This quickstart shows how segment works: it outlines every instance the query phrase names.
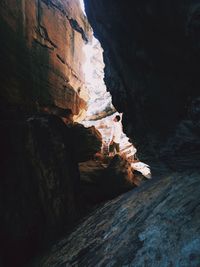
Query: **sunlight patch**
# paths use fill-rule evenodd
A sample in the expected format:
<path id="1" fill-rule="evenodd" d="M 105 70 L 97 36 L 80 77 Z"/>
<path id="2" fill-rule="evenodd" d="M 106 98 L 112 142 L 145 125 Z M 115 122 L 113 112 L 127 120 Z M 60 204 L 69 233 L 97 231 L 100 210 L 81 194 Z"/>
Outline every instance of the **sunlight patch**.
<path id="1" fill-rule="evenodd" d="M 123 113 L 119 114 L 115 108 L 112 103 L 112 99 L 111 95 L 107 90 L 104 80 L 104 68 L 105 66 L 103 58 L 103 49 L 99 41 L 93 36 L 90 42 L 84 45 L 83 50 L 85 56 L 85 60 L 82 68 L 84 75 L 85 81 L 85 85 L 87 89 L 89 97 L 88 106 L 86 113 L 85 119 L 81 123 L 86 127 L 94 126 L 101 133 L 103 142 L 102 149 L 101 153 L 108 156 L 109 152 L 109 147 L 113 125 L 113 120 L 116 115 L 120 115 L 122 120 Z M 124 132 L 122 131 L 119 146 L 120 150 L 119 152 L 122 157 L 124 157 L 131 162 L 131 167 L 141 173 L 147 178 L 150 179 L 151 177 L 151 172 L 150 167 L 146 164 L 138 160 L 136 154 L 137 150 L 131 142 Z M 80 4 L 83 11 L 85 14 L 84 4 L 83 0 L 80 0 Z"/>
<path id="2" fill-rule="evenodd" d="M 85 5 L 83 0 L 79 0 L 81 8 L 84 14 L 86 15 L 85 10 Z"/>

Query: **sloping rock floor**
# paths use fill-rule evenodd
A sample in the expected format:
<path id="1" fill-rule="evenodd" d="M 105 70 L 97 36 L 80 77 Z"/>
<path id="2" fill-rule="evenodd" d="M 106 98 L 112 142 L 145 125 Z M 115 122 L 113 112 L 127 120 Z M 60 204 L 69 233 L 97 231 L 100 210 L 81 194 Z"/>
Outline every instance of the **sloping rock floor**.
<path id="1" fill-rule="evenodd" d="M 200 266 L 200 181 L 199 173 L 189 173 L 175 173 L 168 175 L 161 179 L 153 179 L 139 187 L 108 202 L 89 215 L 72 233 L 53 246 L 49 252 L 32 266 L 52 267 L 95 266 L 128 266 L 140 267 L 144 266 L 153 267 L 196 267 Z"/>

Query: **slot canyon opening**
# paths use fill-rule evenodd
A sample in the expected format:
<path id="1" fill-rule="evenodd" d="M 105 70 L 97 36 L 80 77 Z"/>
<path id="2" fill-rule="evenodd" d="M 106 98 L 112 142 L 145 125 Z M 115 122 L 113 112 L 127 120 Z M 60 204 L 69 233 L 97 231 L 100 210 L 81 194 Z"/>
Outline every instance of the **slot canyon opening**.
<path id="1" fill-rule="evenodd" d="M 123 113 L 119 113 L 115 108 L 112 103 L 112 97 L 107 88 L 104 81 L 104 69 L 105 65 L 103 61 L 103 50 L 100 43 L 94 36 L 93 29 L 91 39 L 83 48 L 85 56 L 85 60 L 83 66 L 83 72 L 85 76 L 85 81 L 89 99 L 88 101 L 88 105 L 84 120 L 80 122 L 87 127 L 93 126 L 98 129 L 102 136 L 102 143 L 101 154 L 105 157 L 109 157 L 109 151 L 110 143 L 112 139 L 112 133 L 114 122 L 113 123 L 114 118 L 119 114 L 121 122 L 122 120 Z M 123 131 L 123 125 L 122 130 L 120 137 L 119 146 L 119 155 L 129 161 L 133 170 L 140 172 L 143 176 L 149 179 L 151 178 L 151 171 L 149 165 L 142 162 L 137 158 L 136 154 L 137 150 L 130 140 Z M 83 0 L 80 0 L 81 8 L 86 17 L 84 2 Z"/>

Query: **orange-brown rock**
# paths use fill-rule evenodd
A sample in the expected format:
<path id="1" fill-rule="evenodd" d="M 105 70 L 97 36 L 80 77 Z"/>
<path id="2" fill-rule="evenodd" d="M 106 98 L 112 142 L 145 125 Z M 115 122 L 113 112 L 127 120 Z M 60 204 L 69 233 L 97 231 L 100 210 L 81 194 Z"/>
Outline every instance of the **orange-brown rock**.
<path id="1" fill-rule="evenodd" d="M 47 0 L 31 1 L 33 0 L 4 0 L 0 2 L 0 29 L 1 41 L 0 45 L 1 53 L 1 65 L 2 69 L 0 73 L 1 87 L 1 100 L 5 107 L 12 106 L 19 106 L 24 110 L 28 110 L 36 108 L 35 103 L 53 104 L 62 108 L 71 108 L 74 114 L 79 114 L 86 106 L 88 96 L 84 84 L 84 76 L 81 67 L 81 63 L 84 59 L 84 55 L 82 49 L 83 45 L 90 40 L 91 30 L 86 18 L 82 12 L 78 0 L 71 1 Z"/>

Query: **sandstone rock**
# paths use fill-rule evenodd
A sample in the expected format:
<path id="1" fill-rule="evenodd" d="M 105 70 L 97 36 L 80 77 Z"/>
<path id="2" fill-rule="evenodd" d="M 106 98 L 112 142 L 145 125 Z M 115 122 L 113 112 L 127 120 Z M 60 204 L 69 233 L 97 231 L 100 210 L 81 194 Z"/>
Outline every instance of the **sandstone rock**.
<path id="1" fill-rule="evenodd" d="M 90 45 L 90 43 L 85 47 L 86 53 L 86 61 L 83 66 L 85 70 L 85 79 L 89 93 L 90 98 L 88 102 L 88 108 L 86 114 L 85 122 L 99 120 L 106 117 L 111 114 L 115 113 L 115 109 L 112 103 L 111 95 L 107 90 L 104 80 L 104 69 L 105 65 L 103 61 L 103 51 L 101 46 L 98 40 L 93 37 Z"/>
<path id="2" fill-rule="evenodd" d="M 89 160 L 94 157 L 95 153 L 101 150 L 102 140 L 101 134 L 100 133 L 94 126 L 86 128 L 81 124 L 77 123 L 73 123 L 75 124 L 69 125 L 70 137 L 69 143 L 70 141 L 73 148 L 74 159 L 75 158 L 77 162 L 81 162 Z"/>
<path id="3" fill-rule="evenodd" d="M 116 196 L 133 188 L 137 184 L 137 180 L 133 173 L 131 165 L 127 160 L 117 155 L 115 155 L 108 166 L 108 167 L 105 172 L 103 182 L 104 182 L 105 190 L 108 190 L 109 194 L 115 196 Z"/>
<path id="4" fill-rule="evenodd" d="M 70 227 L 79 216 L 78 206 L 79 192 L 79 175 L 78 166 L 73 158 L 71 143 L 67 141 L 66 134 L 70 134 L 66 130 L 65 126 L 58 117 L 48 116 L 37 116 L 19 120 L 9 120 L 1 121 L 1 151 L 2 157 L 1 164 L 0 197 L 1 223 L 0 221 L 1 253 L 2 265 L 7 267 L 14 266 L 21 266 L 40 248 L 47 242 L 56 238 L 65 230 Z"/>
<path id="5" fill-rule="evenodd" d="M 104 188 L 105 190 L 106 185 L 102 185 L 101 180 L 104 179 L 105 175 L 105 167 L 103 166 L 101 161 L 94 160 L 90 160 L 85 162 L 79 163 L 80 176 L 81 188 L 81 193 L 85 201 L 85 205 L 89 210 L 93 209 L 95 205 L 99 204 L 104 201 L 108 198 L 106 194 Z"/>
<path id="6" fill-rule="evenodd" d="M 89 216 L 68 236 L 53 246 L 51 250 L 40 260 L 34 266 L 50 267 L 73 266 L 86 266 L 90 267 L 95 266 L 103 267 L 114 266 L 130 266 L 139 267 L 144 266 L 153 267 L 157 266 L 161 267 L 168 266 L 185 266 L 198 267 L 200 260 L 199 249 L 200 251 L 200 230 L 199 226 L 200 220 L 200 208 L 199 192 L 200 188 L 199 177 L 199 173 L 188 174 L 188 173 L 163 176 L 163 179 L 154 183 L 146 183 L 136 191 L 131 191 L 111 201 L 100 207 Z"/>
<path id="7" fill-rule="evenodd" d="M 200 41 L 198 33 L 199 29 L 199 18 L 200 8 L 195 0 L 184 2 L 179 0 L 174 2 L 164 1 L 162 5 L 154 2 L 156 1 L 134 1 L 129 0 L 125 2 L 121 1 L 96 1 L 88 0 L 85 4 L 88 17 L 94 31 L 95 35 L 99 40 L 104 50 L 105 74 L 105 81 L 109 91 L 111 92 L 113 103 L 119 112 L 124 112 L 124 119 L 123 124 L 129 137 L 133 139 L 139 153 L 139 158 L 149 164 L 158 162 L 160 152 L 165 146 L 169 139 L 175 138 L 177 128 L 182 120 L 191 120 L 188 116 L 188 106 L 199 98 L 199 78 L 198 71 L 200 67 Z M 191 162 L 193 157 L 184 152 L 185 157 L 191 156 Z M 198 150 L 194 148 L 193 151 L 195 154 Z M 184 143 L 187 145 L 187 138 Z"/>
<path id="8" fill-rule="evenodd" d="M 138 180 L 138 176 L 134 174 L 131 164 L 127 160 L 117 155 L 112 159 L 111 159 L 109 164 L 103 163 L 103 160 L 88 161 L 83 163 L 79 164 L 81 184 L 82 192 L 87 202 L 90 206 L 96 204 L 98 204 L 102 202 L 115 197 L 134 188 L 135 186 L 140 184 L 140 180 Z"/>
<path id="9" fill-rule="evenodd" d="M 36 109 L 36 101 L 42 102 L 48 105 L 53 104 L 59 107 L 72 109 L 73 113 L 78 115 L 82 111 L 87 108 L 88 95 L 84 83 L 84 77 L 82 69 L 82 63 L 84 60 L 84 55 L 82 49 L 83 45 L 90 40 L 91 30 L 86 18 L 80 9 L 80 5 L 78 0 L 71 1 L 67 0 L 63 2 L 58 0 L 44 0 L 34 1 L 30 0 L 24 1 L 8 1 L 3 0 L 0 4 L 0 33 L 2 42 L 0 43 L 1 57 L 1 70 L 0 74 L 1 86 L 1 107 L 4 103 L 6 111 L 10 105 L 12 106 L 20 106 L 25 111 Z"/>

